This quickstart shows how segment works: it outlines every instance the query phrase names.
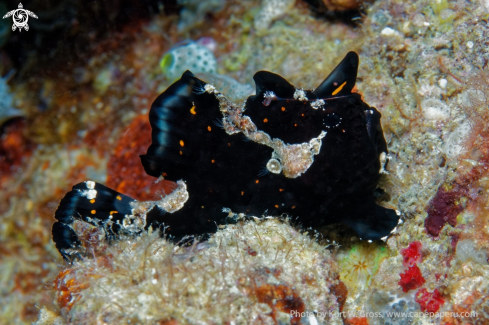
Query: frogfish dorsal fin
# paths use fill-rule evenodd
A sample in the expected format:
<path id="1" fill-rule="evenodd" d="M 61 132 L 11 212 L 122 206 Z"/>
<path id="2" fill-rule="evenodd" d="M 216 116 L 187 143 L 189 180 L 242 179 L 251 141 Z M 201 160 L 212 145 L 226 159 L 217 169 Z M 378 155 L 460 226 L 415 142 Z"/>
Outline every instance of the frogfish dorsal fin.
<path id="1" fill-rule="evenodd" d="M 268 91 L 273 91 L 278 97 L 285 98 L 293 98 L 295 87 L 282 77 L 280 75 L 266 71 L 259 71 L 253 76 L 256 86 L 256 95 L 262 94 Z"/>
<path id="2" fill-rule="evenodd" d="M 333 96 L 349 95 L 355 85 L 359 62 L 359 58 L 356 52 L 350 51 L 345 57 L 319 86 L 312 92 L 319 98 L 325 98 Z"/>

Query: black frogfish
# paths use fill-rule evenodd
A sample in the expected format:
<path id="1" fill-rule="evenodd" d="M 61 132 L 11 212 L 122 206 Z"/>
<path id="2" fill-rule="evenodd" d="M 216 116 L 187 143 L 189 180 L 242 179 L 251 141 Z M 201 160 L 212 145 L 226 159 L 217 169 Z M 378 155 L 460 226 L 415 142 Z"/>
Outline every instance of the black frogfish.
<path id="1" fill-rule="evenodd" d="M 394 210 L 377 205 L 373 198 L 380 176 L 386 165 L 388 152 L 380 122 L 381 114 L 362 100 L 359 94 L 352 92 L 356 81 L 359 59 L 356 53 L 350 51 L 328 77 L 314 90 L 298 89 L 279 75 L 265 71 L 255 73 L 256 93 L 240 104 L 234 103 L 209 84 L 186 71 L 183 76 L 154 100 L 149 115 L 152 132 L 152 142 L 141 161 L 146 173 L 158 179 L 162 178 L 177 182 L 176 190 L 157 201 L 138 201 L 98 183 L 88 181 L 77 184 L 61 201 L 55 215 L 56 221 L 53 226 L 53 239 L 62 256 L 69 261 L 87 253 L 87 247 L 82 242 L 88 232 L 102 240 L 111 240 L 124 235 L 136 235 L 150 227 L 164 227 L 166 234 L 176 239 L 191 235 L 200 235 L 215 232 L 218 225 L 227 223 L 230 216 L 288 215 L 296 217 L 304 227 L 317 227 L 334 223 L 344 223 L 364 240 L 376 240 L 387 236 L 398 225 L 399 217 Z"/>

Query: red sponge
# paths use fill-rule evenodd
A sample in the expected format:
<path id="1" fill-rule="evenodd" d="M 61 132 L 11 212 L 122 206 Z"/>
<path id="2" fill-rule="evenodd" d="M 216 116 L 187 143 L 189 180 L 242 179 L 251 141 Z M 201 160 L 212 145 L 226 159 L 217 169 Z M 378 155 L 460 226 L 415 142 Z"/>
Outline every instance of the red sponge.
<path id="1" fill-rule="evenodd" d="M 418 266 L 414 264 L 414 266 L 409 267 L 405 272 L 400 274 L 401 279 L 398 283 L 402 288 L 403 292 L 407 292 L 410 290 L 412 290 L 420 287 L 426 282 L 422 275 L 420 270 Z"/>
<path id="2" fill-rule="evenodd" d="M 444 300 L 438 290 L 436 288 L 433 293 L 428 292 L 426 288 L 421 288 L 416 294 L 416 299 L 415 297 L 416 302 L 420 305 L 422 312 L 428 312 L 432 313 L 437 312 L 444 303 Z"/>
<path id="3" fill-rule="evenodd" d="M 403 257 L 403 266 L 408 267 L 412 266 L 421 261 L 421 256 L 422 258 L 421 252 L 422 246 L 421 242 L 417 241 L 413 241 L 415 242 L 410 243 L 408 247 L 400 251 Z"/>

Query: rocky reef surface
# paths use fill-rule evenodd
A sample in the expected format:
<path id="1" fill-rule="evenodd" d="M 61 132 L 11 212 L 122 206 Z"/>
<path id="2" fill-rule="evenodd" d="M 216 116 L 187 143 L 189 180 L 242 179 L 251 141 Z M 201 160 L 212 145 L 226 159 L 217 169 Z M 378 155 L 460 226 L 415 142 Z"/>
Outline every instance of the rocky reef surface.
<path id="1" fill-rule="evenodd" d="M 324 6 L 300 0 L 202 1 L 180 0 L 148 5 L 128 19 L 126 1 L 114 1 L 112 7 L 89 7 L 81 14 L 61 7 L 46 11 L 46 3 L 28 8 L 40 17 L 27 33 L 10 33 L 0 52 L 4 109 L 0 111 L 0 196 L 0 324 L 200 324 L 489 324 L 489 216 L 488 211 L 489 171 L 489 113 L 488 32 L 489 4 L 484 1 L 376 1 L 351 8 L 351 1 L 324 1 Z M 402 222 L 385 241 L 365 242 L 344 226 L 330 226 L 313 230 L 300 229 L 300 222 L 274 216 L 225 225 L 206 242 L 180 247 L 160 238 L 156 232 L 137 238 L 125 238 L 94 253 L 94 257 L 69 265 L 62 260 L 50 237 L 57 203 L 73 184 L 90 179 L 142 200 L 154 197 L 153 179 L 145 174 L 139 160 L 151 140 L 147 113 L 152 100 L 174 81 L 174 72 L 182 68 L 178 62 L 185 52 L 175 50 L 192 44 L 194 66 L 229 96 L 243 97 L 251 92 L 254 72 L 263 69 L 278 73 L 305 90 L 320 83 L 348 51 L 355 50 L 360 56 L 357 90 L 365 102 L 382 112 L 382 124 L 390 155 L 387 171 L 379 183 L 378 204 L 400 211 Z M 45 46 L 47 37 L 58 30 L 81 38 L 66 38 L 77 45 L 78 53 Z M 196 57 L 212 56 L 211 69 Z M 20 64 L 16 54 L 21 43 L 26 44 Z M 71 18 L 65 21 L 53 18 L 59 10 Z M 348 7 L 348 13 L 328 11 Z"/>

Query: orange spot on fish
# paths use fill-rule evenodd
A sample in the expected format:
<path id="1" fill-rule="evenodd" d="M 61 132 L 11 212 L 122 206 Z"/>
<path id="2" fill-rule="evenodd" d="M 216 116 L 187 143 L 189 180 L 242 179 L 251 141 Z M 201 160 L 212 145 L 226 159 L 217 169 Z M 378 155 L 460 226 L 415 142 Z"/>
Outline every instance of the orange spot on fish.
<path id="1" fill-rule="evenodd" d="M 347 83 L 346 81 L 340 85 L 336 90 L 334 90 L 332 94 L 333 96 L 339 93 L 343 88 L 346 84 Z"/>

